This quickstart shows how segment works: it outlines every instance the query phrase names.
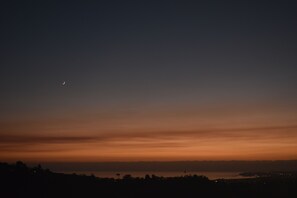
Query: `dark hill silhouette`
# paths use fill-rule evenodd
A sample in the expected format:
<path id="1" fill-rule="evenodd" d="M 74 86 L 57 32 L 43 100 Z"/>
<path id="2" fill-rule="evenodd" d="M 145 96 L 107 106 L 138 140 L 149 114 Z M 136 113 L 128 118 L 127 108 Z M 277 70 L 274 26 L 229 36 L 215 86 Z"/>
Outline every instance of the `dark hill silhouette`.
<path id="1" fill-rule="evenodd" d="M 122 179 L 104 178 L 98 178 L 94 176 L 87 176 L 71 174 L 54 173 L 47 169 L 43 169 L 40 165 L 36 167 L 30 168 L 20 161 L 15 164 L 0 163 L 0 181 L 1 191 L 0 197 L 36 197 L 40 198 L 45 197 L 115 197 L 142 197 L 146 198 L 151 197 L 297 197 L 297 173 L 267 173 L 255 178 L 231 180 L 217 180 L 213 181 L 204 176 L 191 175 L 187 175 L 180 177 L 172 177 L 166 178 L 153 175 L 148 175 L 144 178 L 134 178 L 129 175 L 125 175 Z M 245 173 L 250 175 L 251 173 Z"/>

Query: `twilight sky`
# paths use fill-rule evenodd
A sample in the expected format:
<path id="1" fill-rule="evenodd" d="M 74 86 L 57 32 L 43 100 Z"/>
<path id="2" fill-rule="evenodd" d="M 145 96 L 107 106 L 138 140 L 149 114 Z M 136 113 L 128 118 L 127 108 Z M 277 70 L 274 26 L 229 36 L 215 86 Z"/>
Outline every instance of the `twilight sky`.
<path id="1" fill-rule="evenodd" d="M 38 1 L 17 1 L 1 3 L 0 22 L 1 26 L 0 37 L 0 161 L 28 160 L 33 161 L 115 161 L 178 160 L 222 160 L 297 159 L 297 1 L 171 1 Z"/>

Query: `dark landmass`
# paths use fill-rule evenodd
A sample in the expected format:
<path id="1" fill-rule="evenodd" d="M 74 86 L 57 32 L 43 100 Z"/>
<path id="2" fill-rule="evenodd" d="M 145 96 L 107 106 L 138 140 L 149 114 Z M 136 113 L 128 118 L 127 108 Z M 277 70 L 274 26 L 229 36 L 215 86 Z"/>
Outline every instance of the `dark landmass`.
<path id="1" fill-rule="evenodd" d="M 1 191 L 0 197 L 56 197 L 149 197 L 297 197 L 297 176 L 296 172 L 256 173 L 242 173 L 248 175 L 256 175 L 256 178 L 238 179 L 231 179 L 209 180 L 206 176 L 189 175 L 178 177 L 170 177 L 166 178 L 153 175 L 148 175 L 144 178 L 134 178 L 129 175 L 126 175 L 120 179 L 106 178 L 98 178 L 94 176 L 87 176 L 71 174 L 54 173 L 47 169 L 44 169 L 40 166 L 30 168 L 20 161 L 15 164 L 0 163 L 0 181 Z"/>
<path id="2" fill-rule="evenodd" d="M 280 171 L 274 171 L 272 172 L 244 172 L 239 174 L 239 175 L 249 177 L 293 177 L 297 175 L 297 171 L 288 171 L 284 172 Z"/>

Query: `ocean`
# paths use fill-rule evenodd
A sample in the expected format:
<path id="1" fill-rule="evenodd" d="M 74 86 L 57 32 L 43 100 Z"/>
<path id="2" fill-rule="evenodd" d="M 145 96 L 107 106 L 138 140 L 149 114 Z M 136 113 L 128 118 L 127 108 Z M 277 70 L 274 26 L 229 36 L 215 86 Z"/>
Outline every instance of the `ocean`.
<path id="1" fill-rule="evenodd" d="M 125 171 L 121 172 L 107 171 L 58 171 L 61 173 L 72 174 L 74 173 L 80 175 L 93 175 L 97 177 L 104 178 L 113 178 L 118 179 L 116 178 L 121 178 L 126 175 L 130 175 L 133 177 L 145 177 L 145 175 L 153 175 L 165 177 L 175 177 L 189 175 L 202 175 L 207 177 L 211 180 L 222 179 L 236 179 L 247 178 L 247 177 L 239 175 L 240 172 L 233 172 L 227 171 L 223 172 L 209 171 L 203 171 L 187 172 L 167 171 Z"/>

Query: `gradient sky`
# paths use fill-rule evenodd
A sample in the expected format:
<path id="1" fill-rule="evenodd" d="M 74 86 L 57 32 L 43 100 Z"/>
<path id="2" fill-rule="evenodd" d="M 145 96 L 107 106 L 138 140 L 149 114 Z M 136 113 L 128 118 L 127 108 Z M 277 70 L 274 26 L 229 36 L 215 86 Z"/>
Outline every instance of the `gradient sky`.
<path id="1" fill-rule="evenodd" d="M 24 160 L 29 161 L 111 161 L 182 160 L 222 160 L 297 159 L 297 1 L 171 1 L 79 1 L 17 1 L 1 3 L 0 21 L 1 25 L 0 38 L 0 161 Z M 66 85 L 62 86 L 64 80 Z"/>

